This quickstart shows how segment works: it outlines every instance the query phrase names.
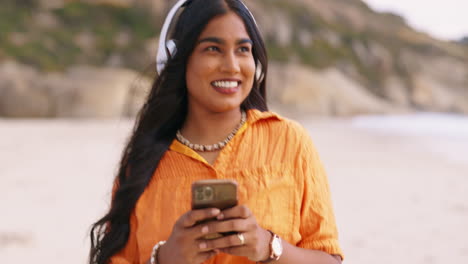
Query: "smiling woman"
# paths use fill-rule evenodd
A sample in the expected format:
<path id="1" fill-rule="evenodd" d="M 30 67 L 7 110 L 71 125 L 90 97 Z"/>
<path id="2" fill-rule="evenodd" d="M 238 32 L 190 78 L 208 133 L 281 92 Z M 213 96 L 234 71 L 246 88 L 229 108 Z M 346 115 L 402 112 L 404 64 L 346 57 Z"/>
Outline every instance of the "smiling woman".
<path id="1" fill-rule="evenodd" d="M 238 108 L 251 91 L 253 85 L 255 72 L 255 63 L 252 51 L 252 42 L 240 17 L 232 12 L 227 13 L 229 14 L 215 18 L 208 23 L 200 36 L 196 46 L 193 51 L 188 60 L 186 77 L 187 81 L 189 115 L 205 115 L 201 112 L 225 113 L 232 111 L 239 113 Z"/>
<path id="2" fill-rule="evenodd" d="M 157 62 L 158 75 L 146 102 L 140 112 L 132 135 L 124 151 L 114 186 L 111 207 L 108 213 L 92 226 L 90 264 L 171 263 L 181 264 L 190 263 L 253 263 L 257 262 L 294 263 L 340 263 L 342 258 L 326 175 L 311 141 L 304 129 L 296 123 L 267 110 L 265 91 L 267 68 L 267 57 L 264 45 L 252 14 L 240 0 L 180 0 L 170 12 L 163 28 Z M 206 179 L 237 183 L 237 205 L 227 208 L 191 209 L 191 184 Z M 166 42 L 166 34 L 173 17 L 180 8 L 184 9 L 178 17 L 171 39 Z"/>

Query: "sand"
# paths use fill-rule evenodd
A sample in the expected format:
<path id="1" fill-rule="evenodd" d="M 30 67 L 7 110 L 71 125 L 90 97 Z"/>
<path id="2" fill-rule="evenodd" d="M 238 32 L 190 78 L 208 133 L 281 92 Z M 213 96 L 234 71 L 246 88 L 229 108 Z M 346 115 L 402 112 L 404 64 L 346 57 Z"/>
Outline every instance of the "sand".
<path id="1" fill-rule="evenodd" d="M 340 237 L 340 241 L 346 256 L 345 263 L 368 264 L 374 263 L 387 264 L 404 263 L 423 264 L 468 263 L 468 163 L 451 159 L 428 148 L 428 144 L 442 144 L 438 138 L 431 136 L 399 135 L 353 127 L 349 120 L 327 119 L 301 120 L 309 130 L 328 172 Z M 0 119 L 0 258 L 2 264 L 44 263 L 53 264 L 82 264 L 86 262 L 89 245 L 88 233 L 90 224 L 103 214 L 108 205 L 111 183 L 122 148 L 132 124 L 129 120 L 88 121 L 56 120 L 12 120 Z M 463 139 L 459 144 L 468 144 Z"/>

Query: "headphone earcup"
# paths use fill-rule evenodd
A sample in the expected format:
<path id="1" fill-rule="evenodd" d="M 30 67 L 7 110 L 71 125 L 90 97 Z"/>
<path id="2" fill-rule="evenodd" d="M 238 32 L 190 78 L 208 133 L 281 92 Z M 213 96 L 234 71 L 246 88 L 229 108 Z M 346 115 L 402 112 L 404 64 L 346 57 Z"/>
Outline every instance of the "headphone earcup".
<path id="1" fill-rule="evenodd" d="M 258 82 L 261 82 L 263 79 L 263 74 L 262 70 L 263 70 L 260 62 L 258 60 L 257 65 L 255 72 L 255 77 Z"/>
<path id="2" fill-rule="evenodd" d="M 177 51 L 177 48 L 175 40 L 171 39 L 166 42 L 166 47 L 167 51 L 169 54 L 172 59 L 175 55 Z"/>

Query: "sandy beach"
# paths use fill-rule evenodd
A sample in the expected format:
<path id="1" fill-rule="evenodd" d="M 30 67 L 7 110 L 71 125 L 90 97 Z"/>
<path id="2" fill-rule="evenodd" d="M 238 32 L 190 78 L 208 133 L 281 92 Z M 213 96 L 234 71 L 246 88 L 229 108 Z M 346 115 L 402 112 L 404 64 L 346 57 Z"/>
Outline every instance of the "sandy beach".
<path id="1" fill-rule="evenodd" d="M 353 120 L 335 119 L 303 119 L 299 121 L 308 129 L 320 153 L 328 173 L 342 246 L 346 257 L 345 263 L 362 264 L 380 263 L 385 264 L 407 263 L 424 264 L 468 263 L 468 162 L 450 157 L 467 155 L 468 137 L 444 138 L 439 135 L 401 134 L 358 126 Z M 0 119 L 0 255 L 2 264 L 44 263 L 51 264 L 85 264 L 89 246 L 88 232 L 90 224 L 103 214 L 108 205 L 111 183 L 122 148 L 133 123 L 129 120 L 14 120 Z M 450 151 L 451 156 L 436 146 L 454 146 Z"/>

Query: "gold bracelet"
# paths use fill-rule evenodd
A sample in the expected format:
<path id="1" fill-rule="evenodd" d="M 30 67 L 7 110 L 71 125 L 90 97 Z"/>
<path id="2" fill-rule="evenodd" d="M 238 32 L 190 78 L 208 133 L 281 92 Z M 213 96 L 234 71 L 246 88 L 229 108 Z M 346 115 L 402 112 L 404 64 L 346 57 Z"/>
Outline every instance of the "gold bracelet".
<path id="1" fill-rule="evenodd" d="M 150 261 L 151 264 L 158 264 L 157 260 L 158 258 L 158 254 L 160 247 L 166 243 L 166 241 L 160 241 L 153 247 L 151 256 Z"/>

